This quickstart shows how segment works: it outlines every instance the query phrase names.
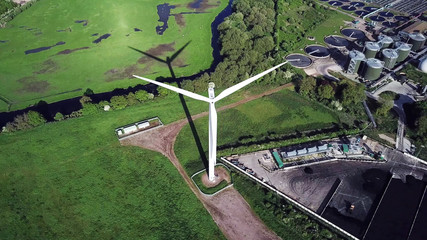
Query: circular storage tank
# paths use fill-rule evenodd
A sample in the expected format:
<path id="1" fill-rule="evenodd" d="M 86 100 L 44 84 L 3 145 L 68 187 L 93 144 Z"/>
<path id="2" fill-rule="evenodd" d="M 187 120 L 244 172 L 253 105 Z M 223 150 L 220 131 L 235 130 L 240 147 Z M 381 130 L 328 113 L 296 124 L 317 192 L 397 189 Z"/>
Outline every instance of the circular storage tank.
<path id="1" fill-rule="evenodd" d="M 291 54 L 287 56 L 286 59 L 293 67 L 300 68 L 306 68 L 312 65 L 313 61 L 308 57 L 302 54 Z"/>
<path id="2" fill-rule="evenodd" d="M 379 15 L 383 17 L 389 18 L 394 17 L 394 14 L 388 11 L 387 12 L 383 11 L 384 12 L 380 12 Z"/>
<path id="3" fill-rule="evenodd" d="M 310 45 L 305 48 L 305 52 L 309 55 L 313 57 L 320 58 L 325 58 L 329 57 L 330 53 L 328 49 L 329 48 L 323 47 L 325 46 L 315 45 Z"/>
<path id="4" fill-rule="evenodd" d="M 340 36 L 332 35 L 324 38 L 325 43 L 329 45 L 330 46 L 337 48 L 343 48 L 348 46 L 349 44 L 348 40 Z"/>
<path id="5" fill-rule="evenodd" d="M 352 2 L 351 1 L 350 6 L 361 8 L 359 7 L 364 7 L 365 5 L 365 3 L 361 2 Z"/>
<path id="6" fill-rule="evenodd" d="M 357 9 L 355 7 L 346 5 L 347 6 L 343 6 L 340 8 L 346 11 L 354 11 Z"/>
<path id="7" fill-rule="evenodd" d="M 355 14 L 359 16 L 359 17 L 363 17 L 367 15 L 368 14 L 370 13 L 368 11 L 358 10 L 354 12 L 356 13 Z"/>
<path id="8" fill-rule="evenodd" d="M 391 37 L 384 35 L 380 35 L 378 38 L 379 42 L 381 42 L 381 48 L 389 48 L 393 42 L 393 39 Z"/>
<path id="9" fill-rule="evenodd" d="M 411 19 L 409 17 L 405 16 L 394 16 L 394 18 L 396 21 L 405 22 L 409 21 Z"/>
<path id="10" fill-rule="evenodd" d="M 352 74 L 356 74 L 358 71 L 360 67 L 361 63 L 365 58 L 365 55 L 361 52 L 356 50 L 352 50 L 351 52 L 350 50 L 348 61 L 346 67 L 347 73 Z"/>
<path id="11" fill-rule="evenodd" d="M 385 18 L 380 16 L 370 16 L 372 17 L 368 17 L 373 21 L 377 22 L 381 22 L 385 21 Z"/>
<path id="12" fill-rule="evenodd" d="M 398 61 L 398 63 L 403 61 L 408 57 L 411 50 L 412 45 L 402 42 L 396 42 L 395 46 L 398 53 L 397 63 Z"/>
<path id="13" fill-rule="evenodd" d="M 363 40 L 365 37 L 365 33 L 363 31 L 356 29 L 346 28 L 341 30 L 341 33 L 349 39 L 352 40 Z"/>
<path id="14" fill-rule="evenodd" d="M 382 23 L 383 26 L 389 28 L 393 28 L 398 26 L 398 23 L 396 22 L 386 21 Z"/>
<path id="15" fill-rule="evenodd" d="M 381 47 L 380 46 L 377 42 L 366 42 L 365 44 L 364 53 L 366 58 L 375 58 L 376 54 L 380 51 Z"/>
<path id="16" fill-rule="evenodd" d="M 382 59 L 384 62 L 384 67 L 390 69 L 392 69 L 395 65 L 397 61 L 398 55 L 397 51 L 395 49 L 391 49 L 387 48 L 382 50 Z"/>
<path id="17" fill-rule="evenodd" d="M 368 60 L 367 58 L 366 65 L 364 75 L 364 79 L 369 81 L 376 80 L 380 77 L 384 64 L 383 62 L 377 59 L 373 58 L 369 58 Z"/>
<path id="18" fill-rule="evenodd" d="M 336 1 L 331 1 L 327 3 L 330 4 L 332 6 L 341 6 L 344 4 L 342 2 Z"/>
<path id="19" fill-rule="evenodd" d="M 425 58 L 421 59 L 418 67 L 422 72 L 427 73 L 427 57 L 423 57 Z"/>
<path id="20" fill-rule="evenodd" d="M 413 33 L 409 34 L 409 43 L 412 44 L 412 51 L 417 51 L 421 49 L 424 45 L 426 41 L 426 37 L 423 34 L 419 33 Z"/>

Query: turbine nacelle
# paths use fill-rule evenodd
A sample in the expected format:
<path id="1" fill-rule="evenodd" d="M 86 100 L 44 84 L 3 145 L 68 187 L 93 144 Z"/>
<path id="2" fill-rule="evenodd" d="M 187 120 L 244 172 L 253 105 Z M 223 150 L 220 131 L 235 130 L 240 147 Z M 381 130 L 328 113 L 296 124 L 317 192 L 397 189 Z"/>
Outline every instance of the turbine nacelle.
<path id="1" fill-rule="evenodd" d="M 190 92 L 186 90 L 182 89 L 163 83 L 143 77 L 132 75 L 135 77 L 168 89 L 191 98 L 209 103 L 209 163 L 208 176 L 210 181 L 215 181 L 214 168 L 216 164 L 217 132 L 217 114 L 215 106 L 216 102 L 228 96 L 253 82 L 278 68 L 287 63 L 287 61 L 280 64 L 239 83 L 225 90 L 215 97 L 215 93 L 214 91 L 215 85 L 212 81 L 208 85 L 208 94 L 209 98 L 201 95 Z"/>

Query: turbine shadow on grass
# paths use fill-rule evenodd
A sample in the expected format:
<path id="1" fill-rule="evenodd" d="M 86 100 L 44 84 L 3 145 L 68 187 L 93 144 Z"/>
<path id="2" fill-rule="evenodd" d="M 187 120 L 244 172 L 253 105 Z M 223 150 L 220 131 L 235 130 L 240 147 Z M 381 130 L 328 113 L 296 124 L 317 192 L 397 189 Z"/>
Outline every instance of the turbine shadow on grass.
<path id="1" fill-rule="evenodd" d="M 205 168 L 208 170 L 208 161 L 206 157 L 205 152 L 201 143 L 197 130 L 191 117 L 191 114 L 189 110 L 185 100 L 182 94 L 179 94 L 179 97 L 191 129 L 198 151 L 203 163 Z M 170 57 L 166 57 L 166 61 L 160 58 L 143 51 L 140 50 L 129 46 L 129 48 L 162 63 L 167 64 L 168 67 L 171 74 L 171 80 L 177 83 L 178 87 L 181 88 L 181 83 L 180 81 L 176 81 L 176 76 L 173 69 L 172 64 L 173 60 L 177 58 L 180 53 L 189 45 L 191 41 L 189 41 L 182 47 L 177 51 Z"/>

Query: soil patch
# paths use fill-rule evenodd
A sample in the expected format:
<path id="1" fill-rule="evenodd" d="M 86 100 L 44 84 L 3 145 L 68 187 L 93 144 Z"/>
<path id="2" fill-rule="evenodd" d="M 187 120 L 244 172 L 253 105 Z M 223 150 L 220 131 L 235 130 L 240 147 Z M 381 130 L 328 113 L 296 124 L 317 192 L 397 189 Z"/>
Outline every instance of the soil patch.
<path id="1" fill-rule="evenodd" d="M 32 76 L 30 77 L 25 77 L 18 80 L 19 83 L 23 84 L 23 87 L 19 90 L 18 91 L 28 92 L 39 93 L 43 93 L 49 89 L 49 85 L 51 85 L 46 81 L 37 81 L 37 78 Z"/>
<path id="2" fill-rule="evenodd" d="M 188 66 L 188 64 L 186 64 L 184 59 L 182 58 L 178 58 L 176 59 L 172 62 L 172 66 L 174 67 L 178 67 L 182 68 L 183 67 Z"/>
<path id="3" fill-rule="evenodd" d="M 201 177 L 203 185 L 206 187 L 211 188 L 216 186 L 222 182 L 224 180 L 228 183 L 230 183 L 230 176 L 226 169 L 223 168 L 225 167 L 216 167 L 215 170 L 215 177 L 214 181 L 210 181 L 208 177 L 208 175 L 206 171 L 203 173 Z"/>
<path id="4" fill-rule="evenodd" d="M 186 25 L 186 24 L 183 14 L 172 14 L 174 17 L 177 24 L 181 27 L 185 27 Z"/>
<path id="5" fill-rule="evenodd" d="M 103 40 L 104 39 L 106 39 L 110 37 L 112 35 L 110 34 L 105 34 L 101 36 L 100 37 L 93 41 L 93 43 L 97 44 Z"/>
<path id="6" fill-rule="evenodd" d="M 130 78 L 132 78 L 132 75 L 136 74 L 139 75 L 144 75 L 151 74 L 151 68 L 154 64 L 154 62 L 148 62 L 142 69 L 138 68 L 137 64 L 134 64 L 124 68 L 120 69 L 113 69 L 109 70 L 103 74 L 106 76 L 106 82 L 110 82 L 112 81 Z"/>
<path id="7" fill-rule="evenodd" d="M 175 51 L 174 44 L 175 46 L 175 42 L 168 44 L 161 44 L 157 46 L 146 51 L 147 54 L 152 55 L 157 57 L 162 55 L 167 52 L 171 52 Z M 144 55 L 144 56 L 139 59 L 138 62 L 140 64 L 144 64 L 154 60 L 154 59 Z"/>
<path id="8" fill-rule="evenodd" d="M 38 71 L 32 73 L 36 74 L 41 74 L 52 73 L 56 71 L 59 67 L 57 63 L 50 59 L 49 59 L 42 63 L 42 68 Z"/>
<path id="9" fill-rule="evenodd" d="M 194 0 L 194 1 L 188 4 L 187 7 L 189 9 L 197 9 L 202 11 L 203 13 L 206 10 L 210 8 L 214 8 L 219 6 L 219 4 L 217 5 L 213 5 L 208 3 L 208 0 Z"/>
<path id="10" fill-rule="evenodd" d="M 80 47 L 82 48 L 68 49 L 64 50 L 57 53 L 56 55 L 67 54 L 73 53 L 73 52 L 86 49 L 89 49 L 89 47 Z"/>

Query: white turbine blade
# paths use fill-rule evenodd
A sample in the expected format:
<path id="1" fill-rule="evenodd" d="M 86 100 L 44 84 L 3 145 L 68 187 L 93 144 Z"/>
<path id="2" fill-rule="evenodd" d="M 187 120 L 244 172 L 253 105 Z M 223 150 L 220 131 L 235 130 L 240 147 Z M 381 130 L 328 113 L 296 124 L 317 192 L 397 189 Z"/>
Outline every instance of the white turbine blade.
<path id="1" fill-rule="evenodd" d="M 208 102 L 213 102 L 210 99 L 201 95 L 190 92 L 186 90 L 182 89 L 166 84 L 153 80 L 135 75 L 132 75 L 135 77 L 151 83 L 158 85 L 158 86 L 166 88 L 173 91 L 189 97 L 194 99 L 204 101 L 210 103 Z"/>
<path id="2" fill-rule="evenodd" d="M 248 85 L 256 80 L 273 71 L 278 68 L 287 63 L 287 61 L 286 61 L 282 63 L 265 71 L 254 76 L 235 85 L 229 88 L 228 88 L 222 92 L 215 98 L 214 97 L 214 102 L 216 102 L 228 96 L 242 88 Z"/>

